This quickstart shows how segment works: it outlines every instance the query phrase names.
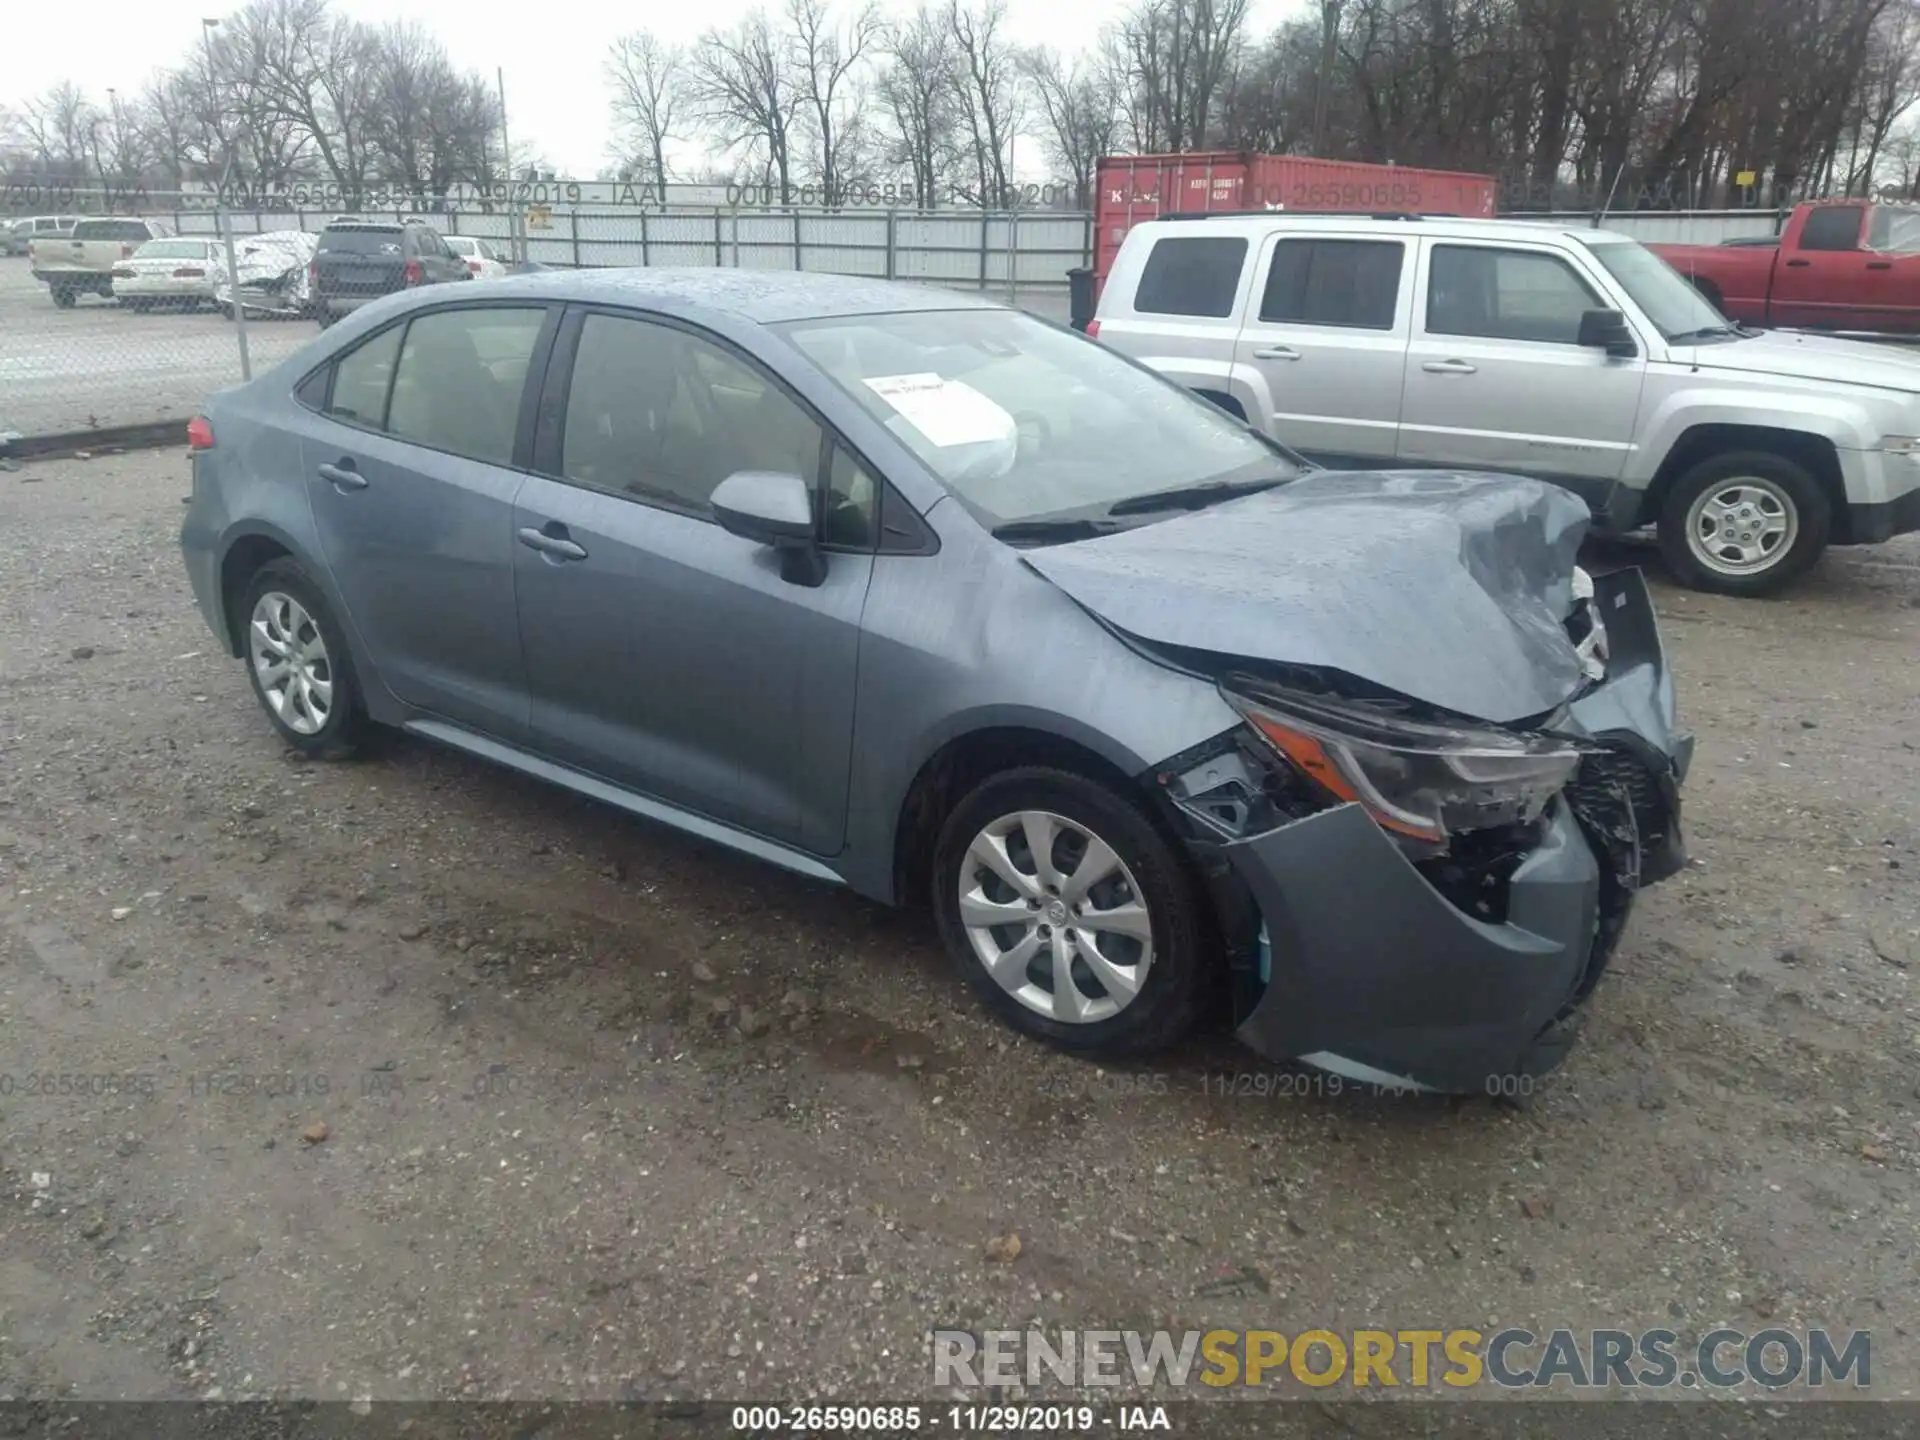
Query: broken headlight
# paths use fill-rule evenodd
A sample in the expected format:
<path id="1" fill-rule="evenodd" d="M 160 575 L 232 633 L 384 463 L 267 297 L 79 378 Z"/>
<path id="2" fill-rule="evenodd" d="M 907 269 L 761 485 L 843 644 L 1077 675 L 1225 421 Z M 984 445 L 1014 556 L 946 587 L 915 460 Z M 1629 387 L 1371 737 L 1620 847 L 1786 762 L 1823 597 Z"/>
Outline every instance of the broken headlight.
<path id="1" fill-rule="evenodd" d="M 1362 804 L 1378 824 L 1423 854 L 1444 852 L 1451 835 L 1536 820 L 1571 780 L 1582 755 L 1563 738 L 1437 724 L 1277 688 L 1243 677 L 1228 677 L 1221 693 L 1268 745 L 1295 768 L 1339 800 Z"/>

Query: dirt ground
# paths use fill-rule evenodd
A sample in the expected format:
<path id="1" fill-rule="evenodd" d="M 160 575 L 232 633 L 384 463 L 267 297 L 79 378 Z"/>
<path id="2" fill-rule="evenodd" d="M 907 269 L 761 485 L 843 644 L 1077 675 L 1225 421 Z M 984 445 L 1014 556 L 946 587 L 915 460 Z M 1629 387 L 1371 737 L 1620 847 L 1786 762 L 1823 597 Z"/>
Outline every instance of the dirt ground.
<path id="1" fill-rule="evenodd" d="M 0 1394 L 54 1396 L 899 1398 L 929 1394 L 932 1327 L 1670 1327 L 1689 1337 L 1719 1325 L 1871 1329 L 1875 1394 L 1920 1394 L 1914 1177 L 1920 1142 L 1920 542 L 1832 555 L 1787 601 L 1757 604 L 1658 589 L 1685 718 L 1701 735 L 1687 818 L 1695 864 L 1644 900 L 1581 1047 L 1531 1104 L 1321 1096 L 1272 1072 L 1216 1034 L 1140 1071 L 1097 1071 L 1015 1037 L 976 1010 L 919 917 L 894 915 L 452 753 L 400 738 L 350 765 L 301 764 L 279 744 L 192 605 L 175 546 L 188 468 L 172 451 L 37 464 L 0 479 Z M 1651 550 L 1618 546 L 1589 563 L 1658 566 Z M 1023 1242 L 1010 1263 L 986 1247 L 1011 1231 Z"/>

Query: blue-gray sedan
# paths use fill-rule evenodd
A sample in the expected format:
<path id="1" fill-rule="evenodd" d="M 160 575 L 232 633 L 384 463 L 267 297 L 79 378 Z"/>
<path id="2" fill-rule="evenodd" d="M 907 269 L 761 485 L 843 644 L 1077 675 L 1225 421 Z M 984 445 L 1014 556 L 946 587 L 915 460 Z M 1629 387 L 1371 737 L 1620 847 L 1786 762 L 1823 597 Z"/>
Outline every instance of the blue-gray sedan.
<path id="1" fill-rule="evenodd" d="M 1592 579 L 1574 563 L 1588 514 L 1568 493 L 1519 478 L 1427 472 L 1324 473 L 1097 341 L 961 294 L 846 279 L 715 270 L 539 274 L 391 296 L 367 306 L 252 383 L 216 395 L 190 428 L 195 488 L 181 542 L 198 603 L 285 742 L 313 756 L 346 755 L 370 723 L 409 730 L 879 901 L 929 901 L 946 947 L 984 1000 L 1016 1027 L 1077 1052 L 1135 1056 L 1175 1042 L 1218 1000 L 1254 1049 L 1376 1083 L 1496 1091 L 1559 1061 L 1641 889 L 1683 864 L 1678 792 L 1689 758 L 1645 585 L 1634 570 Z"/>

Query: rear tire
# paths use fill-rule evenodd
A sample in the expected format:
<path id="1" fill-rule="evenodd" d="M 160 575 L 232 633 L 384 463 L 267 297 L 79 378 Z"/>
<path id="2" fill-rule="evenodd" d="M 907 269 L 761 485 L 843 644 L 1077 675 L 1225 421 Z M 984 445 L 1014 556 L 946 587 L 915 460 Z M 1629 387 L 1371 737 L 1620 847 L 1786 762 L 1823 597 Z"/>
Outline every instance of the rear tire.
<path id="1" fill-rule="evenodd" d="M 77 299 L 75 292 L 71 287 L 60 285 L 50 287 L 51 298 L 55 306 L 59 308 L 72 308 L 76 305 Z"/>
<path id="2" fill-rule="evenodd" d="M 1832 519 L 1831 499 L 1817 477 L 1797 461 L 1768 452 L 1732 452 L 1708 458 L 1679 478 L 1667 495 L 1658 521 L 1660 550 L 1676 578 L 1692 589 L 1741 597 L 1774 595 L 1810 569 L 1827 547 Z"/>
<path id="3" fill-rule="evenodd" d="M 268 562 L 248 581 L 241 604 L 241 647 L 255 696 L 283 742 L 311 758 L 332 760 L 351 757 L 369 728 L 345 638 L 321 592 L 298 563 L 285 557 Z"/>
<path id="4" fill-rule="evenodd" d="M 1095 779 L 1066 770 L 1031 765 L 989 778 L 961 800 L 942 825 L 932 864 L 933 904 L 944 945 L 984 1003 L 1014 1028 L 1072 1053 L 1115 1058 L 1147 1055 L 1173 1045 L 1193 1029 L 1219 950 L 1210 913 L 1188 860 L 1135 802 Z M 1063 998 L 1059 987 L 1063 974 L 1072 991 Z"/>

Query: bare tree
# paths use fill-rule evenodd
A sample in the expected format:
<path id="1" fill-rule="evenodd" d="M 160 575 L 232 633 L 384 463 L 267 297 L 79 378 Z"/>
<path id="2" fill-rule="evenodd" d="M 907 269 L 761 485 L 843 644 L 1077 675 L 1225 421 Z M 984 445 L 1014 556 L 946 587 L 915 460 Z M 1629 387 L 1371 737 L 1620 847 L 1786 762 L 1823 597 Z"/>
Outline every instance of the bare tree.
<path id="1" fill-rule="evenodd" d="M 377 40 L 368 131 L 380 177 L 427 197 L 439 197 L 461 179 L 486 177 L 491 171 L 492 137 L 500 128 L 498 101 L 484 78 L 456 72 L 441 45 L 416 24 L 405 22 L 386 26 Z"/>
<path id="2" fill-rule="evenodd" d="M 349 194 L 358 192 L 369 178 L 373 159 L 369 145 L 370 103 L 376 91 L 379 50 L 378 35 L 359 23 L 330 11 L 325 0 L 256 0 L 231 21 L 233 41 L 243 54 L 253 84 L 266 107 L 309 139 L 327 175 Z"/>
<path id="3" fill-rule="evenodd" d="M 44 174 L 71 184 L 85 183 L 93 151 L 94 136 L 99 122 L 98 112 L 78 86 L 69 80 L 61 80 L 37 97 L 27 101 L 20 122 L 27 144 Z"/>
<path id="4" fill-rule="evenodd" d="M 884 33 L 879 13 L 872 0 L 864 0 L 842 26 L 834 21 L 827 0 L 788 0 L 786 13 L 796 95 L 805 115 L 805 126 L 813 151 L 814 166 L 830 204 L 837 203 L 849 178 L 845 172 L 858 153 L 863 136 L 863 70 Z"/>
<path id="5" fill-rule="evenodd" d="M 616 150 L 628 177 L 643 179 L 665 203 L 669 176 L 666 155 L 667 143 L 675 137 L 682 100 L 685 55 L 678 47 L 663 43 L 650 31 L 638 31 L 615 40 L 606 65 L 607 77 L 613 92 L 613 112 L 617 127 Z"/>
<path id="6" fill-rule="evenodd" d="M 1119 109 L 1110 74 L 1094 58 L 1082 55 L 1069 60 L 1050 47 L 1036 47 L 1021 54 L 1021 66 L 1045 123 L 1045 142 L 1053 164 L 1071 185 L 1075 204 L 1083 208 L 1090 206 L 1097 160 L 1113 151 L 1120 126 Z"/>
<path id="7" fill-rule="evenodd" d="M 1131 106 L 1136 133 L 1157 148 L 1192 150 L 1207 148 L 1216 138 L 1217 110 L 1243 44 L 1249 0 L 1139 0 L 1121 22 L 1119 33 L 1133 95 Z"/>
<path id="8" fill-rule="evenodd" d="M 1006 34 L 1006 0 L 947 0 L 946 21 L 955 51 L 954 89 L 965 143 L 973 163 L 973 198 L 984 207 L 1007 203 L 1011 193 L 1008 178 L 1011 146 L 1021 120 L 1019 77 L 1014 49 Z"/>
<path id="9" fill-rule="evenodd" d="M 784 40 L 775 30 L 764 11 L 755 10 L 729 29 L 706 31 L 693 50 L 690 67 L 690 96 L 723 147 L 736 152 L 757 147 L 762 157 L 770 189 L 777 189 L 783 204 L 791 200 L 795 168 L 793 151 L 798 100 Z"/>
<path id="10" fill-rule="evenodd" d="M 889 154 L 893 163 L 908 165 L 914 192 L 923 206 L 933 206 L 954 161 L 959 110 L 953 78 L 957 60 L 952 33 L 943 17 L 924 4 L 908 19 L 889 28 L 876 93 L 894 132 Z"/>

